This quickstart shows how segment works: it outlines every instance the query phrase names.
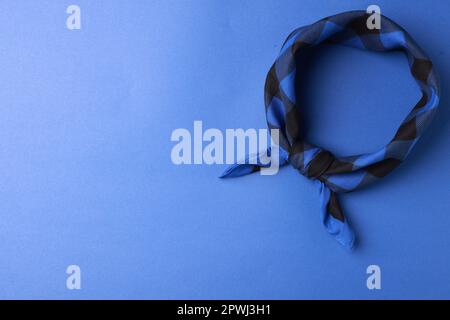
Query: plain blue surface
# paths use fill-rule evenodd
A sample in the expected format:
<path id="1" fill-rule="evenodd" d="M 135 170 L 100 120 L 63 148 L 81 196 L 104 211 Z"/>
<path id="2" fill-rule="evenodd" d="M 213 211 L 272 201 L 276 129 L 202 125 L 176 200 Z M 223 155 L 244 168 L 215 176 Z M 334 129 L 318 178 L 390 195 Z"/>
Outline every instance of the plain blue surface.
<path id="1" fill-rule="evenodd" d="M 0 102 L 0 298 L 189 298 L 290 298 L 450 298 L 450 208 L 449 191 L 450 169 L 450 133 L 447 85 L 450 81 L 449 1 L 376 1 L 383 13 L 404 27 L 429 54 L 442 79 L 441 108 L 435 120 L 406 162 L 382 182 L 340 198 L 359 240 L 356 252 L 348 253 L 326 233 L 320 223 L 318 191 L 313 184 L 289 167 L 272 177 L 256 175 L 224 181 L 216 178 L 226 166 L 174 166 L 170 158 L 172 130 L 183 127 L 192 130 L 193 120 L 202 120 L 206 128 L 265 128 L 263 89 L 265 76 L 286 36 L 294 29 L 338 12 L 367 8 L 371 1 L 217 1 L 203 0 L 181 1 L 2 1 L 0 5 Z M 331 47 L 319 52 L 300 78 L 307 115 L 310 140 L 341 155 L 372 151 L 384 145 L 421 95 L 408 70 L 406 59 L 400 54 L 375 54 L 342 47 Z M 74 2 L 82 9 L 82 31 L 69 31 L 66 27 L 66 7 Z M 369 291 L 366 286 L 366 267 L 371 264 L 381 265 L 383 290 Z M 66 268 L 75 263 L 82 269 L 82 290 L 66 290 Z"/>

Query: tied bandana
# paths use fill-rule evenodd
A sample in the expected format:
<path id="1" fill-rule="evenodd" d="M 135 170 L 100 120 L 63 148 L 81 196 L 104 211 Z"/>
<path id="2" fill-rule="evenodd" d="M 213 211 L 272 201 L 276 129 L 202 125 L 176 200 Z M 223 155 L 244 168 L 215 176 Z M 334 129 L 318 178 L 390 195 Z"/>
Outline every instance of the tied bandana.
<path id="1" fill-rule="evenodd" d="M 265 85 L 265 105 L 267 124 L 269 129 L 279 129 L 279 159 L 272 159 L 281 165 L 290 164 L 307 178 L 315 180 L 319 188 L 321 203 L 320 218 L 327 231 L 344 247 L 351 250 L 354 246 L 355 237 L 339 204 L 337 194 L 355 190 L 385 176 L 400 164 L 408 155 L 434 116 L 439 102 L 439 83 L 429 58 L 404 29 L 386 17 L 381 16 L 381 29 L 368 29 L 366 23 L 370 15 L 363 11 L 352 11 L 325 18 L 313 24 L 294 30 L 285 41 L 277 59 L 268 72 Z M 312 145 L 303 139 L 301 116 L 301 110 L 297 110 L 296 103 L 302 97 L 296 97 L 295 84 L 297 60 L 296 55 L 306 49 L 323 43 L 340 44 L 361 49 L 383 52 L 396 50 L 404 52 L 408 60 L 411 73 L 418 84 L 422 93 L 422 97 L 406 117 L 392 139 L 385 147 L 372 153 L 343 157 L 338 157 L 318 146 Z M 240 176 L 255 172 L 266 166 L 259 162 L 247 163 L 264 155 L 255 156 L 247 156 L 245 163 L 233 165 L 224 172 L 223 178 Z M 270 147 L 265 154 L 270 155 Z"/>

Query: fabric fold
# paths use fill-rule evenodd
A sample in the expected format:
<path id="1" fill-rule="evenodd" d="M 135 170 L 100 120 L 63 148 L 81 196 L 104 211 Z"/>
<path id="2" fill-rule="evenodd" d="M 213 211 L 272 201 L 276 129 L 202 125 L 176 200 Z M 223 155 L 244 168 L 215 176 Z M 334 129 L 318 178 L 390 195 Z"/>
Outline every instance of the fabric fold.
<path id="1" fill-rule="evenodd" d="M 355 235 L 343 213 L 338 201 L 336 193 L 330 190 L 330 188 L 324 183 L 318 180 L 315 180 L 318 186 L 320 199 L 320 216 L 322 223 L 330 235 L 332 235 L 342 246 L 351 251 L 354 249 L 355 239 Z"/>
<path id="2" fill-rule="evenodd" d="M 255 172 L 259 172 L 262 168 L 266 168 L 270 166 L 270 163 L 264 164 L 260 159 L 267 158 L 271 159 L 272 155 L 271 148 L 269 148 L 265 151 L 259 152 L 260 153 L 246 155 L 245 159 L 240 159 L 237 163 L 230 166 L 218 177 L 221 178 L 227 178 L 238 177 L 250 174 Z M 280 167 L 287 164 L 287 157 L 285 152 L 278 152 L 279 157 L 277 161 Z"/>

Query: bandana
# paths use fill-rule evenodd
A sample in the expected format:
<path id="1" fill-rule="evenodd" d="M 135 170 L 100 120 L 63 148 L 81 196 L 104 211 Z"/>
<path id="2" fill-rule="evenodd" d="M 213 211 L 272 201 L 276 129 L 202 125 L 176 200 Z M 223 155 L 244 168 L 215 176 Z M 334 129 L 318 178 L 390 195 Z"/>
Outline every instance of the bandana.
<path id="1" fill-rule="evenodd" d="M 439 102 L 439 83 L 429 58 L 405 30 L 387 17 L 381 16 L 381 28 L 371 30 L 366 26 L 370 16 L 364 11 L 351 11 L 328 17 L 310 25 L 296 29 L 288 37 L 282 47 L 277 59 L 268 72 L 265 85 L 265 105 L 267 124 L 270 129 L 279 129 L 279 165 L 290 164 L 304 176 L 315 181 L 319 188 L 321 204 L 320 217 L 325 228 L 341 244 L 348 249 L 354 249 L 355 236 L 339 204 L 337 194 L 356 190 L 385 176 L 400 164 L 408 155 L 434 116 Z M 351 156 L 339 157 L 324 149 L 307 142 L 303 139 L 301 112 L 296 106 L 298 100 L 295 93 L 295 83 L 298 52 L 324 43 L 331 44 L 340 44 L 361 49 L 381 52 L 392 51 L 403 51 L 407 57 L 412 75 L 418 84 L 422 93 L 422 97 L 406 117 L 392 139 L 385 147 L 372 153 Z M 222 176 L 223 178 L 240 176 L 257 171 L 266 166 L 259 162 L 247 163 L 256 156 L 247 156 L 246 160 L 227 169 Z M 263 154 L 270 156 L 270 148 Z"/>

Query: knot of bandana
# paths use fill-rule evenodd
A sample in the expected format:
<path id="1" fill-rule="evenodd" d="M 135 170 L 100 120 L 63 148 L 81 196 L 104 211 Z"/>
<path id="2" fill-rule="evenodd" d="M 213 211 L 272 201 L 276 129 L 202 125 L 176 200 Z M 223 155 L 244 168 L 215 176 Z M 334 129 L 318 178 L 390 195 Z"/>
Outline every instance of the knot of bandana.
<path id="1" fill-rule="evenodd" d="M 308 150 L 314 150 L 314 157 L 309 159 L 310 161 L 305 162 L 304 155 L 304 149 L 307 144 L 305 143 L 296 143 L 293 148 L 290 149 L 289 152 L 288 162 L 295 168 L 303 175 L 308 178 L 314 179 L 318 179 L 322 181 L 327 181 L 322 177 L 325 173 L 332 165 L 335 161 L 335 157 L 328 151 L 322 149 L 318 147 L 308 146 Z"/>
<path id="2" fill-rule="evenodd" d="M 313 180 L 318 184 L 321 202 L 321 220 L 327 231 L 347 249 L 354 249 L 355 237 L 339 204 L 336 194 L 353 191 L 385 176 L 400 164 L 410 152 L 435 114 L 439 101 L 439 83 L 431 62 L 423 51 L 403 28 L 384 16 L 381 16 L 381 28 L 370 30 L 366 24 L 369 15 L 363 11 L 351 11 L 325 18 L 308 26 L 294 30 L 285 41 L 277 59 L 268 72 L 265 87 L 265 100 L 267 124 L 269 129 L 279 129 L 279 166 L 289 164 L 298 170 L 304 176 Z M 361 49 L 382 52 L 395 50 L 404 52 L 409 62 L 410 70 L 422 93 L 422 97 L 406 117 L 392 139 L 386 146 L 375 152 L 353 156 L 337 157 L 328 151 L 308 143 L 303 138 L 301 117 L 297 105 L 295 83 L 297 64 L 301 62 L 296 59 L 298 53 L 323 43 L 340 44 Z M 264 166 L 256 160 L 256 164 L 245 163 L 233 165 L 221 177 L 237 177 L 254 172 Z M 266 153 L 270 155 L 270 148 Z"/>

